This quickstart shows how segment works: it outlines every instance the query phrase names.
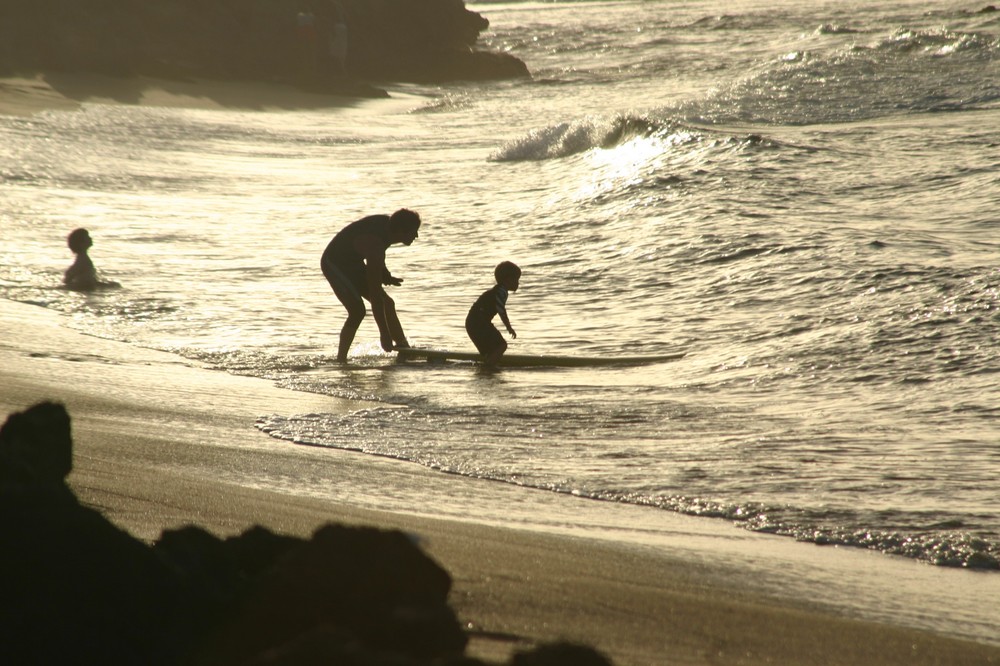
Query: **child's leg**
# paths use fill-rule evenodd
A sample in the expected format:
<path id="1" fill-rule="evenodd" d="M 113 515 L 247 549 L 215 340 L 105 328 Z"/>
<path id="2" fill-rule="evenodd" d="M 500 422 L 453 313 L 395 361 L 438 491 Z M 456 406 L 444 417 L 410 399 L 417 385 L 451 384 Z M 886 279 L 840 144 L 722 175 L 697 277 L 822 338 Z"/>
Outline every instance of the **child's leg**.
<path id="1" fill-rule="evenodd" d="M 471 312 L 466 321 L 466 329 L 470 338 L 483 358 L 483 362 L 488 365 L 494 365 L 507 349 L 507 344 L 499 332 L 492 323 L 483 318 L 477 317 Z"/>
<path id="2" fill-rule="evenodd" d="M 496 347 L 488 354 L 484 358 L 484 364 L 491 366 L 496 365 L 499 360 L 506 351 L 508 347 L 507 342 L 501 339 L 500 344 Z"/>

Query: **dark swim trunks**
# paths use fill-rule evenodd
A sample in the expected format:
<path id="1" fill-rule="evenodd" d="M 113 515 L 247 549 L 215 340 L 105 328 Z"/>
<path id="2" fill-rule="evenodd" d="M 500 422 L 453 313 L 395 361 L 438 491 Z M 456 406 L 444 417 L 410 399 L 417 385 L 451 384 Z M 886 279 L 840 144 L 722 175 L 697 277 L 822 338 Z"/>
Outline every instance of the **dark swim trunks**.
<path id="1" fill-rule="evenodd" d="M 504 340 L 500 333 L 485 316 L 479 314 L 471 310 L 466 320 L 466 331 L 479 352 L 485 356 L 489 354 L 503 344 Z"/>
<path id="2" fill-rule="evenodd" d="M 374 235 L 382 239 L 385 247 L 389 246 L 388 232 L 389 216 L 383 215 L 372 215 L 352 223 L 340 231 L 329 243 L 322 256 L 321 265 L 322 272 L 339 298 L 345 305 L 361 302 L 362 298 L 369 299 L 369 289 L 364 258 L 354 249 L 353 244 L 356 238 L 361 235 Z"/>
<path id="3" fill-rule="evenodd" d="M 348 301 L 355 302 L 361 302 L 363 298 L 369 298 L 369 292 L 364 265 L 358 270 L 356 266 L 347 267 L 339 266 L 329 261 L 325 257 L 321 264 L 322 272 L 337 295 L 344 304 L 348 306 Z"/>
<path id="4" fill-rule="evenodd" d="M 498 284 L 483 293 L 477 300 L 470 309 L 466 319 L 466 330 L 469 336 L 481 354 L 487 355 L 504 344 L 504 338 L 491 322 L 500 310 L 504 310 L 508 293 L 506 288 Z"/>

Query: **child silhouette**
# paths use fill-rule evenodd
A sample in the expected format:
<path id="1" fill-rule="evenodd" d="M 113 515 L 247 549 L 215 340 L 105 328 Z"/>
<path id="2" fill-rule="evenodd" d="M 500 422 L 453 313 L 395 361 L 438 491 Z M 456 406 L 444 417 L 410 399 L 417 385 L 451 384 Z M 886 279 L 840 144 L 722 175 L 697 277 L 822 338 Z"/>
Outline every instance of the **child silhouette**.
<path id="1" fill-rule="evenodd" d="M 490 366 L 495 365 L 507 349 L 508 345 L 491 321 L 498 314 L 512 339 L 516 339 L 516 333 L 510 323 L 506 310 L 506 303 L 509 292 L 518 290 L 522 270 L 510 261 L 503 261 L 496 267 L 494 273 L 497 284 L 481 294 L 470 309 L 466 319 L 466 329 L 469 336 L 483 357 L 484 364 Z"/>
<path id="2" fill-rule="evenodd" d="M 80 291 L 90 291 L 96 289 L 98 285 L 96 269 L 88 254 L 89 249 L 94 244 L 88 232 L 85 228 L 78 228 L 70 233 L 67 240 L 69 248 L 77 256 L 74 262 L 64 273 L 64 283 L 68 289 Z"/>
<path id="3" fill-rule="evenodd" d="M 77 291 L 92 291 L 102 287 L 110 288 L 121 286 L 116 282 L 99 280 L 96 269 L 88 254 L 88 250 L 94 244 L 86 228 L 78 228 L 70 233 L 67 240 L 69 248 L 77 256 L 74 262 L 64 273 L 64 283 L 66 288 Z"/>

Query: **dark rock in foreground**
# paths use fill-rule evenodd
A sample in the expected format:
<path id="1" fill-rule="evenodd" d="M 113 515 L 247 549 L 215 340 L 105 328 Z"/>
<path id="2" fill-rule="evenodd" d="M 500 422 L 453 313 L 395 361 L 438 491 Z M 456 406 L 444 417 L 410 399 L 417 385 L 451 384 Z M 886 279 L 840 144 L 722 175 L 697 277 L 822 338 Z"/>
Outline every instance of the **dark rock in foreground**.
<path id="1" fill-rule="evenodd" d="M 71 469 L 70 419 L 63 406 L 45 402 L 10 416 L 0 431 L 0 664 L 139 663 L 155 665 L 176 663 L 182 653 L 178 646 L 191 644 L 192 629 L 183 619 L 181 598 L 169 567 L 149 548 L 109 522 L 99 513 L 81 505 L 63 481 Z"/>
<path id="2" fill-rule="evenodd" d="M 452 577 L 402 532 L 330 524 L 319 528 L 310 539 L 279 535 L 259 527 L 223 540 L 194 525 L 164 532 L 151 547 L 120 530 L 98 512 L 81 505 L 64 482 L 72 466 L 70 418 L 62 404 L 44 403 L 10 416 L 0 431 L 0 664 L 74 664 L 192 666 L 342 664 L 361 666 L 484 666 L 480 661 L 464 656 L 467 638 L 447 601 Z M 512 656 L 510 666 L 608 666 L 611 662 L 590 648 L 556 643 Z"/>
<path id="3" fill-rule="evenodd" d="M 96 0 L 69 2 L 64 0 L 0 1 L 0 74 L 24 74 L 51 71 L 102 73 L 119 76 L 140 75 L 164 78 L 197 78 L 295 83 L 312 88 L 362 96 L 375 95 L 358 81 L 435 82 L 516 78 L 530 76 L 524 63 L 510 54 L 477 51 L 475 42 L 490 22 L 478 13 L 467 10 L 461 0 L 289 0 Z"/>

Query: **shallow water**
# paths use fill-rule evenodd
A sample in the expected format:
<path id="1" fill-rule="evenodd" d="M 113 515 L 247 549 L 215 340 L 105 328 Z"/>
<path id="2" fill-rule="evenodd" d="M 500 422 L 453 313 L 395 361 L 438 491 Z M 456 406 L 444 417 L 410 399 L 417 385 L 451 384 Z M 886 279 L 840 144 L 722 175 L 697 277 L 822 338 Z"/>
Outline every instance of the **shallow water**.
<path id="1" fill-rule="evenodd" d="M 484 43 L 525 59 L 532 81 L 391 87 L 392 98 L 329 110 L 253 112 L 89 105 L 81 111 L 0 118 L 0 296 L 58 309 L 85 332 L 162 349 L 301 390 L 377 400 L 386 406 L 347 414 L 261 414 L 260 428 L 281 439 L 399 458 L 446 471 L 558 492 L 714 517 L 795 539 L 867 547 L 941 565 L 995 569 L 1000 555 L 1000 448 L 997 233 L 1000 17 L 958 3 L 556 2 L 473 5 L 492 21 Z M 518 353 L 626 355 L 688 351 L 678 362 L 626 368 L 479 371 L 466 365 L 397 364 L 380 350 L 372 321 L 364 323 L 347 369 L 332 364 L 343 312 L 318 270 L 319 256 L 333 232 L 360 216 L 405 206 L 419 211 L 426 222 L 412 248 L 392 247 L 387 263 L 406 282 L 393 290 L 411 344 L 465 350 L 464 314 L 503 258 L 523 266 L 522 288 L 508 302 Z M 78 225 L 91 229 L 97 268 L 124 288 L 84 296 L 57 288 L 70 258 L 63 238 Z"/>

